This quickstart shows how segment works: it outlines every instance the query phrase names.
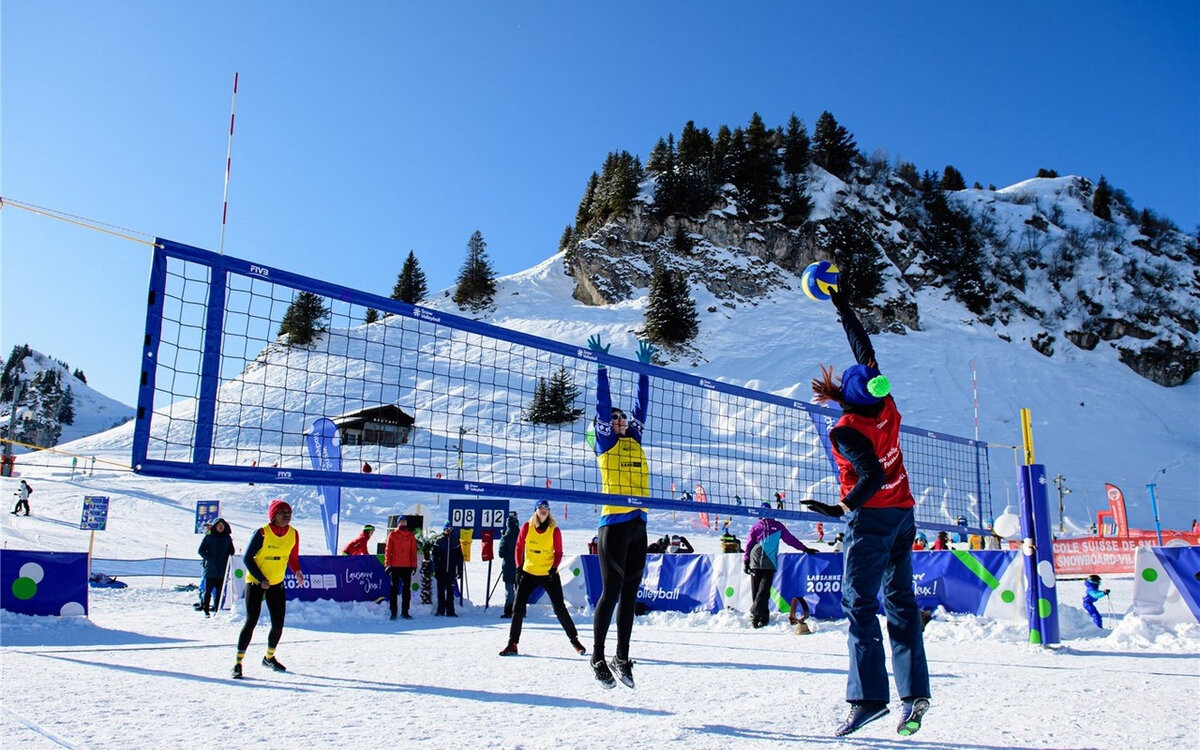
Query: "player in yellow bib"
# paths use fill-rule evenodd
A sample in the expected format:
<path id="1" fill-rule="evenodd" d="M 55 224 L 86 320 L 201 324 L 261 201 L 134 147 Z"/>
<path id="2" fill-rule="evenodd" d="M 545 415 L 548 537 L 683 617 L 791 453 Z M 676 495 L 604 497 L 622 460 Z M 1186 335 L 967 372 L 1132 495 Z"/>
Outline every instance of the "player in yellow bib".
<path id="1" fill-rule="evenodd" d="M 291 569 L 299 585 L 304 585 L 305 580 L 299 566 L 298 551 L 298 532 L 290 526 L 292 507 L 284 500 L 273 500 L 268 507 L 269 524 L 255 531 L 246 549 L 244 560 L 247 569 L 246 584 L 246 620 L 238 638 L 237 659 L 231 675 L 236 679 L 242 679 L 242 663 L 261 612 L 263 601 L 267 604 L 271 622 L 268 638 L 268 649 L 262 661 L 263 665 L 280 672 L 287 670 L 274 656 L 283 629 L 286 611 L 286 598 L 284 584 L 286 570 Z"/>
<path id="2" fill-rule="evenodd" d="M 625 686 L 634 687 L 629 649 L 637 595 L 645 566 L 647 542 L 645 509 L 634 505 L 612 503 L 603 506 L 599 522 L 598 553 L 603 588 L 594 611 L 594 645 L 591 663 L 596 679 L 607 689 L 615 686 L 614 671 Z M 602 493 L 632 497 L 649 497 L 649 467 L 642 443 L 649 398 L 649 379 L 645 373 L 639 373 L 636 399 L 630 415 L 612 404 L 607 368 L 602 363 L 597 370 L 597 401 L 595 421 L 595 449 L 600 470 Z M 616 653 L 608 664 L 605 660 L 605 640 L 614 610 L 616 611 L 617 639 Z M 649 364 L 655 351 L 648 341 L 640 341 L 637 353 L 638 362 Z M 596 354 L 606 354 L 610 346 L 602 344 L 598 335 L 588 340 L 589 349 Z"/>
<path id="3" fill-rule="evenodd" d="M 518 655 L 518 645 L 529 596 L 539 587 L 543 588 L 552 605 L 555 614 L 574 649 L 582 656 L 586 651 L 579 640 L 577 629 L 564 602 L 558 567 L 563 555 L 562 534 L 551 514 L 548 500 L 537 501 L 533 517 L 521 527 L 515 549 L 515 561 L 519 571 L 508 645 L 500 653 L 501 657 Z"/>

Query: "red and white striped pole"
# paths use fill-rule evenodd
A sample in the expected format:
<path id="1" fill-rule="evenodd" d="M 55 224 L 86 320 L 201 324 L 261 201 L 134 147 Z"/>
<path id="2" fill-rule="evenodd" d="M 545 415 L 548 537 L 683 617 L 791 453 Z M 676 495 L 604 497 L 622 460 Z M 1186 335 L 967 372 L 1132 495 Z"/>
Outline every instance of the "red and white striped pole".
<path id="1" fill-rule="evenodd" d="M 219 248 L 219 254 L 223 254 L 223 248 L 227 218 L 228 194 L 231 166 L 231 156 L 235 117 L 238 80 L 238 73 L 235 72 L 231 110 L 230 124 L 227 148 L 227 155 L 223 195 L 223 204 L 222 223 Z"/>
<path id="2" fill-rule="evenodd" d="M 972 381 L 973 399 L 974 421 L 974 437 L 977 442 L 979 439 L 978 402 L 976 364 L 975 360 L 971 360 Z"/>

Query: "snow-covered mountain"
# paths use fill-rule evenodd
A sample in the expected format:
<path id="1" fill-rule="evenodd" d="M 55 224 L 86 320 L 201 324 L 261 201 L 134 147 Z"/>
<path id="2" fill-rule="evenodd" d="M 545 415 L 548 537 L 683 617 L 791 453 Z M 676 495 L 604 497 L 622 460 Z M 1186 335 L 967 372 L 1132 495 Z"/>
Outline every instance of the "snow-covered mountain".
<path id="1" fill-rule="evenodd" d="M 80 377 L 82 370 L 72 371 L 65 363 L 23 345 L 14 348 L 4 372 L 4 396 L 0 403 L 0 435 L 7 437 L 11 416 L 13 423 L 13 438 L 22 442 L 48 447 L 105 431 L 122 424 L 133 417 L 135 410 L 93 389 Z M 13 385 L 18 379 L 21 383 L 20 396 L 15 416 L 12 405 Z M 17 453 L 26 450 L 18 447 Z"/>
<path id="2" fill-rule="evenodd" d="M 657 262 L 683 272 L 694 289 L 704 286 L 715 299 L 709 310 L 756 303 L 775 288 L 796 286 L 782 272 L 798 273 L 814 259 L 834 259 L 860 282 L 860 308 L 868 327 L 895 332 L 922 329 L 932 303 L 948 303 L 962 321 L 989 326 L 994 335 L 1052 358 L 1072 349 L 1102 352 L 1156 383 L 1172 386 L 1185 382 L 1200 366 L 1200 242 L 1149 211 L 1136 212 L 1127 196 L 1117 191 L 1106 220 L 1094 214 L 1095 184 L 1077 176 L 1034 178 L 1003 189 L 944 190 L 936 185 L 915 184 L 884 164 L 863 164 L 846 182 L 813 165 L 804 182 L 813 210 L 800 226 L 785 224 L 779 211 L 753 219 L 740 204 L 738 188 L 727 184 L 711 209 L 699 216 L 659 216 L 655 206 L 655 178 L 646 179 L 626 212 L 585 226 L 566 248 L 576 298 L 591 304 L 609 304 L 643 294 Z M 681 230 L 689 239 L 683 252 L 674 248 L 674 238 Z"/>

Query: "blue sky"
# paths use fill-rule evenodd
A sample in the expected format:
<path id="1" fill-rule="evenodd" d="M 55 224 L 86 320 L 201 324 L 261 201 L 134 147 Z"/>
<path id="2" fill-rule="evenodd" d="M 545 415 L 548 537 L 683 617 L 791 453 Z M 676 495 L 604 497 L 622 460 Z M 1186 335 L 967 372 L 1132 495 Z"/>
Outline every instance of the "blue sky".
<path id="1" fill-rule="evenodd" d="M 453 284 L 472 231 L 481 230 L 497 273 L 520 271 L 553 254 L 589 178 L 610 151 L 625 149 L 645 159 L 655 142 L 693 119 L 700 127 L 743 126 L 756 111 L 773 127 L 794 113 L 810 125 L 827 109 L 852 132 L 861 148 L 936 171 L 951 163 L 971 182 L 1004 186 L 1033 176 L 1039 167 L 1107 180 L 1134 200 L 1192 231 L 1200 221 L 1200 19 L 1195 2 L 1117 3 L 759 3 L 747 8 L 714 2 L 453 3 L 3 2 L 0 6 L 0 192 L 5 198 L 215 250 L 220 242 L 223 181 L 233 75 L 240 73 L 225 253 L 386 295 L 409 249 L 415 251 L 434 290 Z M 135 402 L 149 252 L 145 246 L 10 208 L 0 211 L 0 351 L 22 342 L 84 369 L 92 386 L 127 403 Z"/>

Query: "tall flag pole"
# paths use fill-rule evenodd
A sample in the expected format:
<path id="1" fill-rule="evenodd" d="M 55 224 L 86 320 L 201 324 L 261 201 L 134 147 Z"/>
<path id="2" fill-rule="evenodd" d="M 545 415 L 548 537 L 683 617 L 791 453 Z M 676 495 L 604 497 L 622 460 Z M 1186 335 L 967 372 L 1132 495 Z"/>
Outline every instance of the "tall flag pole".
<path id="1" fill-rule="evenodd" d="M 219 249 L 219 254 L 223 255 L 223 249 L 227 217 L 228 197 L 228 191 L 231 168 L 231 157 L 235 118 L 237 89 L 238 85 L 238 73 L 235 71 L 231 109 L 230 123 L 227 146 L 227 154 L 223 193 L 223 203 L 222 222 Z"/>

